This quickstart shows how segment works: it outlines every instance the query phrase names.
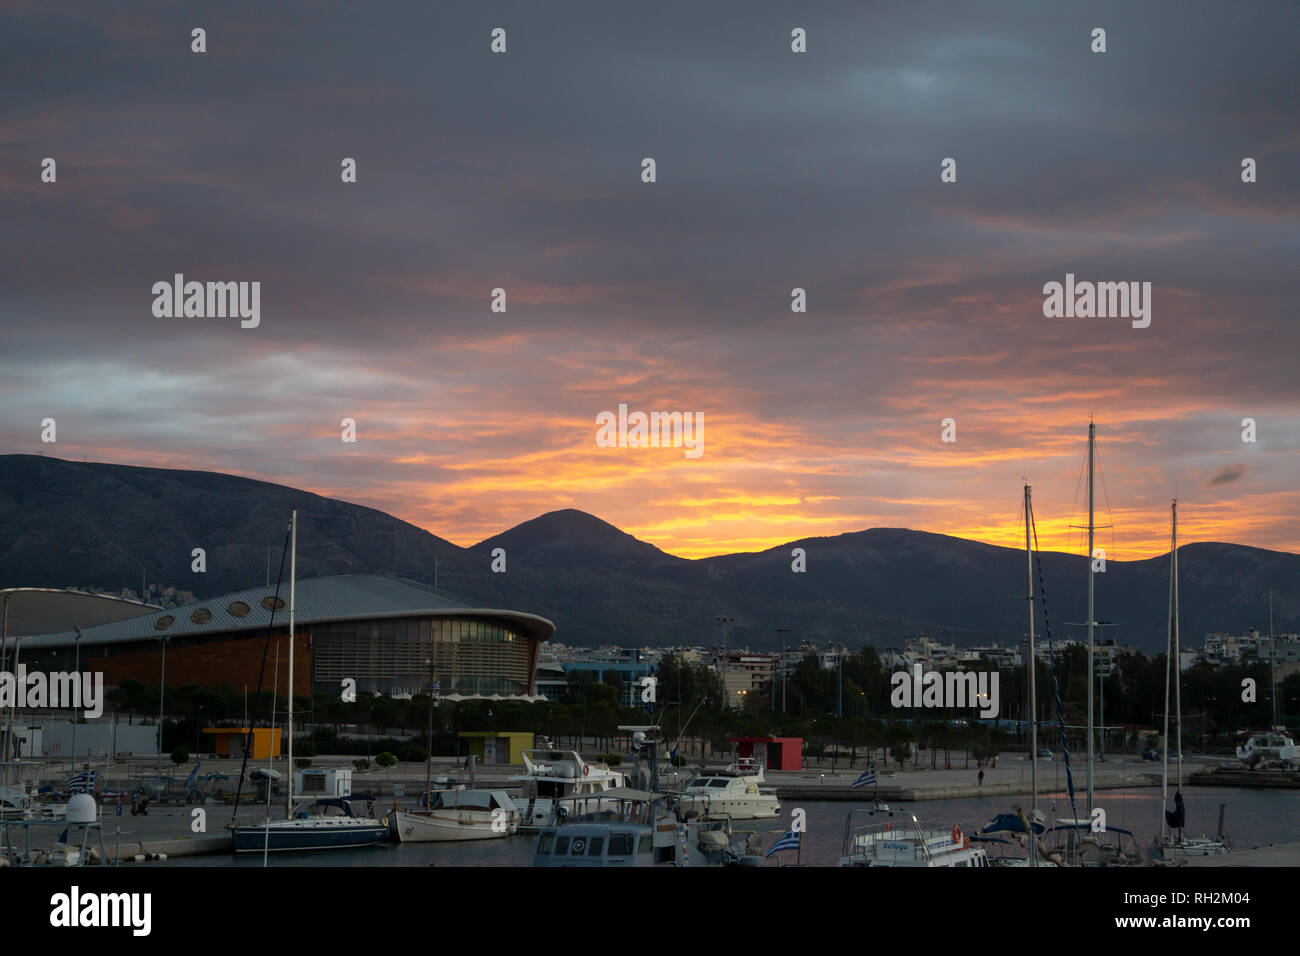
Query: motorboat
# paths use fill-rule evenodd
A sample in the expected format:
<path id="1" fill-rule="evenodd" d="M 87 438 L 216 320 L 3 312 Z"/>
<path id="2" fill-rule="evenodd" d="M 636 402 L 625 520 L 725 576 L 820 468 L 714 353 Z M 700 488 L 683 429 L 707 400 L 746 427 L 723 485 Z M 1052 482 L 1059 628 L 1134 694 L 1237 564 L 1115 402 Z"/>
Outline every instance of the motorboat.
<path id="1" fill-rule="evenodd" d="M 763 767 L 749 758 L 742 758 L 725 771 L 699 771 L 686 784 L 679 795 L 676 808 L 678 819 L 684 821 L 694 817 L 706 820 L 724 818 L 732 820 L 770 819 L 780 815 L 781 805 L 775 788 L 763 786 Z"/>
<path id="2" fill-rule="evenodd" d="M 427 809 L 408 811 L 395 808 L 387 816 L 390 837 L 397 842 L 454 842 L 498 838 L 517 833 L 521 820 L 521 814 L 509 795 L 503 790 L 452 789 L 433 791 Z"/>
<path id="3" fill-rule="evenodd" d="M 560 800 L 567 797 L 599 794 L 625 785 L 626 779 L 623 773 L 612 770 L 603 762 L 587 762 L 575 751 L 549 750 L 525 750 L 522 754 L 525 773 L 509 778 L 510 782 L 520 784 L 521 794 L 512 801 L 520 814 L 519 829 L 525 832 L 535 832 L 549 823 Z"/>
<path id="4" fill-rule="evenodd" d="M 864 810 L 851 810 L 847 817 L 841 851 L 840 867 L 987 867 L 991 864 L 984 848 L 971 845 L 970 839 L 964 836 L 959 825 L 954 825 L 949 831 L 941 828 L 922 829 L 913 814 L 910 827 L 905 824 L 860 822 L 869 812 Z"/>
<path id="5" fill-rule="evenodd" d="M 551 820 L 540 830 L 533 865 L 540 867 L 593 867 L 702 866 L 728 861 L 713 857 L 700 843 L 702 823 L 679 823 L 668 808 L 666 795 L 619 786 L 599 794 L 565 798 L 557 802 Z M 730 852 L 738 859 L 746 855 L 740 847 Z"/>
<path id="6" fill-rule="evenodd" d="M 1292 738 L 1283 732 L 1275 730 L 1270 732 L 1252 733 L 1236 750 L 1236 756 L 1245 764 L 1253 769 L 1271 766 L 1280 766 L 1284 768 L 1292 768 L 1300 764 L 1300 751 Z"/>

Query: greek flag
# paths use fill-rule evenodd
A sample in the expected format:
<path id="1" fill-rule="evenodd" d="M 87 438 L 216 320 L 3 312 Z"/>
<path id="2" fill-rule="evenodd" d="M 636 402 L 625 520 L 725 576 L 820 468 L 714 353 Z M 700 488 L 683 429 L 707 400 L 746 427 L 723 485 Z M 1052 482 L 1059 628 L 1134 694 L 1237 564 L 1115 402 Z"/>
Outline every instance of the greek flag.
<path id="1" fill-rule="evenodd" d="M 97 778 L 97 771 L 90 771 L 88 774 L 84 772 L 72 775 L 67 780 L 67 789 L 70 794 L 87 793 L 92 791 Z"/>
<path id="2" fill-rule="evenodd" d="M 800 834 L 795 831 L 791 830 L 770 847 L 764 858 L 770 857 L 775 853 L 792 849 L 798 850 L 800 842 Z"/>
<path id="3" fill-rule="evenodd" d="M 876 783 L 876 774 L 873 762 L 868 766 L 851 786 L 854 788 L 861 788 Z"/>
<path id="4" fill-rule="evenodd" d="M 440 693 L 441 688 L 441 684 L 440 679 L 437 679 L 432 682 L 431 689 L 434 694 Z"/>

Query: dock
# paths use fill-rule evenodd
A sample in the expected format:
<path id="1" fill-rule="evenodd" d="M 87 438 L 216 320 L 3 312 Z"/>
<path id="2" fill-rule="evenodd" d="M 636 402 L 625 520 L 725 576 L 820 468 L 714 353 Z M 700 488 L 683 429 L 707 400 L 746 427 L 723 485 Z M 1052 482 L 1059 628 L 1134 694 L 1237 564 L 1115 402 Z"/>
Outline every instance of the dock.
<path id="1" fill-rule="evenodd" d="M 1262 788 L 1300 789 L 1300 773 L 1280 770 L 1251 770 L 1244 767 L 1219 767 L 1198 772 L 1187 779 L 1188 785 Z"/>
<path id="2" fill-rule="evenodd" d="M 1186 865 L 1190 867 L 1295 867 L 1300 866 L 1300 844 L 1286 844 L 1281 845 L 1243 850 L 1236 850 L 1226 854 L 1215 856 L 1196 857 L 1189 860 Z"/>

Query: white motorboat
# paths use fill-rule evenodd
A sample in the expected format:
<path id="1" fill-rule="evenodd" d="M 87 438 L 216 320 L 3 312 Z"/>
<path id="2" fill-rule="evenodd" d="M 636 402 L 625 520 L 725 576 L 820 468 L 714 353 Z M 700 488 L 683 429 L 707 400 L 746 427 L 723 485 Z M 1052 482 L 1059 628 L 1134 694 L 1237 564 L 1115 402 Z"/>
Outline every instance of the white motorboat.
<path id="1" fill-rule="evenodd" d="M 840 862 L 841 867 L 987 867 L 991 865 L 985 850 L 971 845 L 957 825 L 950 830 L 921 828 L 915 816 L 911 816 L 911 825 L 887 823 L 858 824 L 867 811 L 855 810 L 849 813 L 846 823 Z"/>
<path id="2" fill-rule="evenodd" d="M 767 819 L 779 816 L 782 810 L 776 788 L 763 786 L 763 768 L 750 758 L 742 758 L 725 771 L 700 771 L 687 782 L 678 799 L 676 810 L 678 819 L 683 821 L 694 816 L 703 819 L 715 819 L 724 818 L 732 820 Z"/>
<path id="3" fill-rule="evenodd" d="M 416 811 L 393 810 L 387 818 L 391 839 L 400 842 L 452 842 L 498 838 L 517 833 L 522 815 L 508 794 L 501 790 L 446 790 L 433 792 L 429 808 Z"/>
<path id="4" fill-rule="evenodd" d="M 513 801 L 520 814 L 519 829 L 525 832 L 535 831 L 549 823 L 560 798 L 598 794 L 625 785 L 624 773 L 612 770 L 602 762 L 585 762 L 576 751 L 546 750 L 525 750 L 522 755 L 525 773 L 509 778 L 510 782 L 521 784 L 521 794 Z"/>
<path id="5" fill-rule="evenodd" d="M 1252 768 L 1261 768 L 1269 766 L 1294 767 L 1300 763 L 1300 751 L 1291 737 L 1279 730 L 1269 732 L 1253 733 L 1236 750 L 1236 755 L 1243 763 Z"/>

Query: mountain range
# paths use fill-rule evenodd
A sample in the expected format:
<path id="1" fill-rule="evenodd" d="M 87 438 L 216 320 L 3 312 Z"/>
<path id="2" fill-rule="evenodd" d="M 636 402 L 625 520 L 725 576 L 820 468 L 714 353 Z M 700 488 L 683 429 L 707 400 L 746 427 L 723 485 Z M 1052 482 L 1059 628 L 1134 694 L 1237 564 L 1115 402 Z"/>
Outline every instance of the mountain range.
<path id="1" fill-rule="evenodd" d="M 880 528 L 793 541 L 765 551 L 692 559 L 676 558 L 578 509 L 549 512 L 465 549 L 383 512 L 276 484 L 226 474 L 68 461 L 44 456 L 0 455 L 0 586 L 139 588 L 141 576 L 208 598 L 265 582 L 270 548 L 272 581 L 278 570 L 290 508 L 299 508 L 298 575 L 369 573 L 410 578 L 488 604 L 539 613 L 557 623 L 557 640 L 574 645 L 720 645 L 719 617 L 730 618 L 728 646 L 770 650 L 781 642 L 775 628 L 790 627 L 786 640 L 894 646 L 921 634 L 961 645 L 1017 642 L 1026 631 L 1024 551 L 921 531 Z M 1268 628 L 1268 592 L 1272 591 L 1276 632 L 1294 632 L 1300 622 L 1300 556 L 1226 543 L 1191 543 L 1179 548 L 1184 642 L 1198 646 L 1205 633 Z M 1115 623 L 1100 634 L 1151 653 L 1164 647 L 1168 597 L 1168 554 L 1138 561 L 1110 561 L 1095 579 L 1097 619 Z M 1053 639 L 1080 637 L 1086 613 L 1086 561 L 1082 556 L 1044 551 L 1040 558 Z M 206 573 L 191 571 L 192 549 L 205 548 Z M 492 551 L 505 549 L 507 571 L 491 572 Z M 792 572 L 793 548 L 806 550 L 806 572 Z"/>

